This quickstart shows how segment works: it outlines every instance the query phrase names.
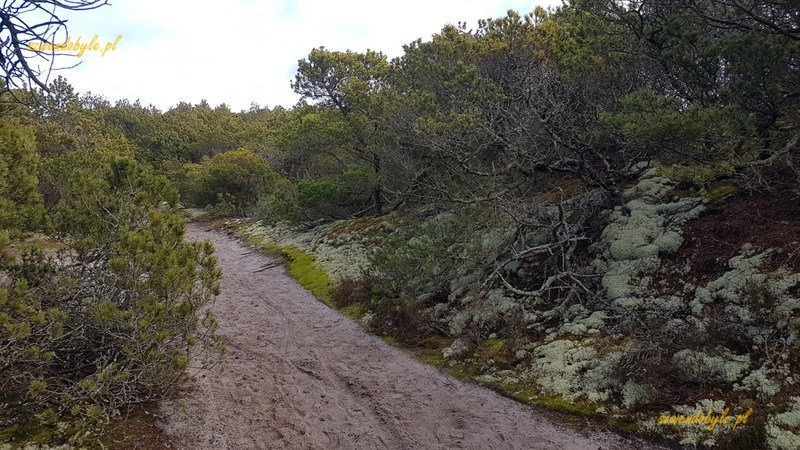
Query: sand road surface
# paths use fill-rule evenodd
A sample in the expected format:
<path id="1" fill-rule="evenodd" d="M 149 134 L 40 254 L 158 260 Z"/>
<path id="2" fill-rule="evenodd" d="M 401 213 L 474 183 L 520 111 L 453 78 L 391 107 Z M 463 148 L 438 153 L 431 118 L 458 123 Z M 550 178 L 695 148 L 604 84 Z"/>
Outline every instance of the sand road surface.
<path id="1" fill-rule="evenodd" d="M 380 341 L 320 302 L 288 276 L 281 265 L 258 271 L 275 260 L 250 250 L 231 237 L 193 222 L 187 230 L 187 240 L 210 240 L 215 247 L 219 265 L 223 271 L 222 292 L 212 309 L 220 322 L 219 334 L 227 340 L 229 351 L 223 369 L 197 373 L 193 387 L 184 397 L 161 404 L 162 426 L 178 446 L 188 449 L 251 449 L 284 448 L 311 449 L 449 449 L 456 448 L 485 449 L 537 448 L 550 449 L 653 448 L 652 444 L 623 438 L 611 433 L 594 430 L 577 431 L 543 414 L 474 384 L 463 383 Z"/>

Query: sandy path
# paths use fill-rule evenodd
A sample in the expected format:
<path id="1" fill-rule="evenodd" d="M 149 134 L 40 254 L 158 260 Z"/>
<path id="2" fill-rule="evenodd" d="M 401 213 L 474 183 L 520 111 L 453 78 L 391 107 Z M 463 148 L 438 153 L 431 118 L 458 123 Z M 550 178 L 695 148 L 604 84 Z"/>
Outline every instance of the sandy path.
<path id="1" fill-rule="evenodd" d="M 273 260 L 249 250 L 233 239 L 196 224 L 189 225 L 187 239 L 212 241 L 223 273 L 222 292 L 213 309 L 220 323 L 219 333 L 227 339 L 230 352 L 222 371 L 206 371 L 197 376 L 194 389 L 182 400 L 163 404 L 164 428 L 174 440 L 187 449 L 334 448 L 448 449 L 453 448 L 490 449 L 523 448 L 644 448 L 652 446 L 625 440 L 613 434 L 595 431 L 585 437 L 524 406 L 481 387 L 460 382 L 387 345 L 321 303 L 289 277 L 282 266 L 256 272 Z"/>

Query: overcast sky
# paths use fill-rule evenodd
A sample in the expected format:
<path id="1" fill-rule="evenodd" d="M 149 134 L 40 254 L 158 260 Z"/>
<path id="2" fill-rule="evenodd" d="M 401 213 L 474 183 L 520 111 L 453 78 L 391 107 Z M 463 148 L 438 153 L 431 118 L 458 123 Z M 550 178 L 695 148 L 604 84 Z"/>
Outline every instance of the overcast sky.
<path id="1" fill-rule="evenodd" d="M 125 98 L 167 109 L 181 101 L 196 103 L 203 99 L 214 105 L 225 103 L 235 110 L 247 109 L 252 101 L 264 106 L 292 106 L 299 100 L 289 87 L 299 59 L 307 56 L 311 49 L 322 45 L 331 50 L 379 50 L 391 58 L 402 54 L 402 45 L 419 38 L 427 39 L 448 23 L 463 21 L 474 27 L 478 19 L 503 16 L 509 8 L 527 14 L 537 5 L 547 6 L 561 4 L 560 0 L 414 0 L 384 2 L 361 0 L 229 0 L 225 1 L 187 0 L 111 0 L 114 5 L 69 15 L 68 27 L 71 37 L 89 41 L 96 33 L 102 45 L 122 35 L 116 51 L 106 53 L 102 59 L 99 54 L 87 52 L 80 66 L 60 73 L 81 93 L 92 91 L 113 101 Z"/>

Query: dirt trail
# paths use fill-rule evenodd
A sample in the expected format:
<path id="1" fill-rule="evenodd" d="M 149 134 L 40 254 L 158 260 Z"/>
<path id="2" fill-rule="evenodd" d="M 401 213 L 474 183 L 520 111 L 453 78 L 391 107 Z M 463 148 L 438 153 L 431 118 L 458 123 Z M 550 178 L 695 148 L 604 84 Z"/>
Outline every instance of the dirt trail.
<path id="1" fill-rule="evenodd" d="M 222 374 L 217 370 L 198 373 L 194 389 L 183 399 L 162 404 L 163 426 L 169 435 L 185 449 L 340 448 L 442 449 L 447 448 L 496 449 L 517 448 L 646 448 L 652 445 L 623 439 L 610 433 L 594 431 L 584 436 L 526 407 L 473 384 L 462 383 L 381 342 L 318 301 L 286 274 L 282 266 L 258 272 L 273 260 L 249 250 L 234 239 L 191 223 L 186 236 L 192 240 L 210 240 L 214 245 L 223 275 L 222 292 L 213 309 L 220 323 L 219 333 L 228 341 L 229 353 Z"/>

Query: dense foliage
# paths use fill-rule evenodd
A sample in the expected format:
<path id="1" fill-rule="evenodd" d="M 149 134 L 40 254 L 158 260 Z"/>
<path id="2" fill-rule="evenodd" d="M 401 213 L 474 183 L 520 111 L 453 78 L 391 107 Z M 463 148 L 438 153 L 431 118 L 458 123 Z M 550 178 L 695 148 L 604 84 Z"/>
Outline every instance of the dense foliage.
<path id="1" fill-rule="evenodd" d="M 228 213 L 226 215 L 243 214 L 254 206 L 260 195 L 266 195 L 270 186 L 274 184 L 276 177 L 265 160 L 248 150 L 244 149 L 237 149 L 203 158 L 202 162 L 195 164 L 189 164 L 185 167 L 186 173 L 186 179 L 183 184 L 185 186 L 183 198 L 188 204 L 205 207 L 212 206 L 217 213 Z"/>
<path id="2" fill-rule="evenodd" d="M 3 215 L 0 224 L 0 408 L 0 440 L 14 443 L 27 442 L 82 445 L 95 444 L 108 420 L 133 405 L 166 396 L 182 380 L 189 363 L 203 353 L 219 354 L 224 349 L 214 338 L 215 322 L 206 307 L 219 291 L 219 274 L 210 244 L 183 242 L 185 223 L 177 209 L 178 194 L 167 179 L 134 158 L 135 147 L 114 130 L 93 124 L 91 113 L 71 103 L 63 109 L 51 109 L 44 118 L 16 109 L 0 117 L 0 165 L 3 175 L 0 193 Z M 37 146 L 36 133 L 42 133 L 46 138 Z"/>
<path id="3" fill-rule="evenodd" d="M 277 134 L 274 167 L 295 183 L 287 216 L 261 211 L 264 225 L 286 219 L 312 225 L 316 219 L 352 219 L 309 230 L 254 226 L 249 236 L 301 248 L 315 255 L 341 282 L 332 294 L 334 302 L 366 325 L 412 347 L 437 348 L 450 365 L 459 363 L 476 378 L 520 398 L 611 418 L 621 428 L 671 437 L 692 445 L 794 448 L 800 445 L 800 429 L 786 421 L 798 396 L 798 275 L 796 234 L 781 231 L 798 223 L 797 210 L 779 202 L 797 201 L 800 84 L 797 5 L 790 2 L 624 2 L 588 0 L 571 2 L 562 8 L 483 21 L 475 28 L 448 26 L 429 40 L 410 42 L 402 56 L 390 61 L 374 51 L 361 54 L 316 48 L 300 63 L 293 88 L 309 102 L 292 110 Z M 763 408 L 750 426 L 736 431 L 659 428 L 648 418 L 665 412 L 688 413 L 727 406 Z M 350 232 L 368 215 L 378 216 L 386 224 Z M 348 180 L 340 175 L 355 165 L 367 176 Z M 758 225 L 747 227 L 729 212 L 736 209 Z M 367 250 L 368 262 L 352 256 Z M 360 263 L 363 274 L 348 268 Z"/>

